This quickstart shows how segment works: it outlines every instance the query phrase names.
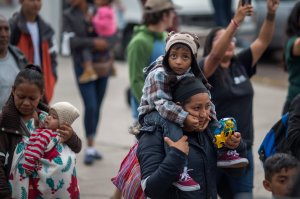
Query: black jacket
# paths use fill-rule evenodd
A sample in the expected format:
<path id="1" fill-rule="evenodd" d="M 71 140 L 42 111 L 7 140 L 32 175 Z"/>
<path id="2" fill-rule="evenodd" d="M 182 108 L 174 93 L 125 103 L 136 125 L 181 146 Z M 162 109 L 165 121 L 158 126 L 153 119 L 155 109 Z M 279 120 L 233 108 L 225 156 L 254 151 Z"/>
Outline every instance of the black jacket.
<path id="1" fill-rule="evenodd" d="M 152 132 L 143 132 L 139 140 L 139 146 L 137 150 L 137 154 L 141 169 L 142 180 L 148 177 L 145 192 L 146 196 L 154 199 L 158 198 L 171 199 L 185 199 L 217 198 L 216 181 L 216 172 L 217 168 L 216 164 L 217 158 L 217 154 L 212 135 L 209 130 L 202 133 L 191 133 L 187 134 L 189 143 L 189 155 L 187 156 L 183 153 L 175 148 L 171 148 L 170 152 L 165 156 L 164 142 L 161 129 L 157 128 Z M 186 159 L 188 160 L 188 168 L 192 170 L 189 172 L 190 176 L 197 182 L 200 184 L 200 190 L 195 191 L 183 192 L 171 184 L 177 180 L 184 167 Z"/>
<path id="2" fill-rule="evenodd" d="M 300 94 L 298 94 L 293 100 L 291 103 L 291 105 L 289 108 L 288 131 L 288 143 L 293 156 L 295 156 L 300 162 Z"/>
<path id="3" fill-rule="evenodd" d="M 56 56 L 57 58 L 56 48 L 55 44 L 53 42 L 54 35 L 54 31 L 51 26 L 47 23 L 39 16 L 38 15 L 37 20 L 39 31 L 40 43 L 41 45 L 43 40 L 48 41 L 49 47 L 48 51 L 49 51 L 51 59 L 51 66 L 52 72 L 56 80 L 57 78 L 57 61 Z M 28 29 L 26 25 L 26 20 L 24 15 L 21 10 L 20 12 L 13 13 L 13 16 L 9 21 L 11 33 L 10 39 L 10 43 L 13 45 L 17 46 L 19 42 L 21 34 L 21 32 L 28 34 L 30 34 Z M 42 47 L 40 47 L 41 60 L 43 59 L 42 54 Z"/>

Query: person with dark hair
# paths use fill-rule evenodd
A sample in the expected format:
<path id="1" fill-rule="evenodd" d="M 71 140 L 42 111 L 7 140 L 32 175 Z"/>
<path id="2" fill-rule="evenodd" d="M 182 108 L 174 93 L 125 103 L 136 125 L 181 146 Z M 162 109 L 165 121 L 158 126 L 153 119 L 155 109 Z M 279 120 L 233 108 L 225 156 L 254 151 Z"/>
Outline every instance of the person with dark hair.
<path id="1" fill-rule="evenodd" d="M 205 75 L 212 87 L 211 92 L 212 96 L 212 100 L 216 107 L 217 118 L 231 117 L 235 118 L 237 125 L 237 129 L 242 135 L 243 139 L 247 145 L 247 158 L 249 161 L 249 165 L 247 171 L 242 176 L 236 177 L 229 175 L 222 170 L 218 170 L 218 193 L 222 199 L 233 198 L 239 198 L 238 194 L 242 193 L 252 197 L 253 181 L 253 158 L 252 154 L 253 136 L 253 99 L 254 93 L 250 79 L 256 73 L 256 64 L 259 59 L 267 48 L 271 41 L 275 26 L 275 17 L 276 11 L 279 5 L 279 0 L 267 0 L 266 2 L 268 11 L 265 19 L 257 39 L 253 42 L 249 48 L 243 50 L 237 54 L 235 54 L 235 39 L 232 39 L 229 45 L 226 45 L 227 50 L 221 58 L 220 64 L 216 65 L 207 64 L 202 60 L 199 64 L 203 69 Z M 212 50 L 214 46 L 218 44 L 225 31 L 222 27 L 218 27 L 211 30 L 206 39 L 203 52 L 204 60 L 213 52 Z M 253 9 L 250 4 L 240 5 L 241 9 L 250 9 L 246 14 L 253 14 Z M 238 27 L 240 24 L 233 20 L 231 23 Z"/>
<path id="2" fill-rule="evenodd" d="M 20 156 L 24 155 L 24 150 L 29 138 L 33 132 L 38 126 L 40 122 L 41 115 L 46 115 L 49 110 L 48 106 L 42 103 L 41 100 L 44 93 L 44 82 L 40 67 L 33 65 L 27 65 L 25 69 L 20 71 L 17 76 L 14 83 L 11 94 L 0 116 L 0 198 L 3 199 L 19 198 L 19 189 L 15 189 L 15 185 L 21 185 L 25 179 L 28 183 L 22 184 L 25 186 L 20 189 L 22 192 L 22 196 L 29 198 L 38 198 L 40 194 L 39 188 L 42 187 L 55 190 L 58 187 L 51 187 L 51 183 L 49 184 L 40 181 L 39 175 L 32 175 L 28 178 L 27 178 L 23 168 L 18 166 L 22 164 Z M 76 153 L 80 152 L 81 148 L 81 141 L 69 124 L 63 123 L 58 130 L 58 131 L 65 144 L 69 146 L 72 151 Z M 58 160 L 58 163 L 66 166 L 67 168 L 68 162 L 66 161 Z M 75 191 L 72 186 L 69 191 L 71 195 Z M 57 161 L 57 159 L 52 160 Z M 70 186 L 66 184 L 65 186 Z"/>
<path id="3" fill-rule="evenodd" d="M 215 126 L 216 120 L 210 117 L 211 107 L 210 95 L 208 90 L 201 80 L 197 77 L 187 76 L 177 82 L 172 89 L 172 97 L 173 101 L 180 106 L 187 112 L 198 120 L 198 125 L 187 125 L 182 128 L 184 136 L 177 140 L 172 140 L 168 137 L 169 133 L 168 124 L 164 125 L 156 124 L 145 124 L 138 135 L 139 141 L 137 151 L 137 155 L 141 170 L 141 181 L 142 187 L 146 196 L 152 198 L 176 199 L 183 198 L 210 198 L 217 199 L 216 182 L 217 156 L 217 150 L 214 141 L 214 136 L 211 130 Z M 176 183 L 187 162 L 189 163 L 189 176 L 198 184 L 200 188 L 189 191 L 180 190 Z M 243 149 L 241 140 L 240 133 L 236 132 L 226 140 L 226 146 L 239 151 Z M 164 152 L 167 145 L 170 149 L 168 153 Z"/>
<path id="4" fill-rule="evenodd" d="M 83 72 L 83 68 L 82 64 L 86 62 L 93 62 L 93 51 L 100 52 L 106 51 L 109 47 L 108 43 L 103 39 L 97 37 L 99 36 L 91 37 L 89 28 L 92 27 L 91 20 L 90 21 L 91 16 L 94 12 L 95 8 L 93 5 L 87 3 L 87 0 L 70 0 L 71 7 L 64 11 L 63 18 L 63 33 L 66 35 L 73 35 L 69 39 L 77 84 L 84 104 L 84 121 L 85 135 L 87 142 L 87 147 L 85 151 L 84 164 L 88 165 L 92 165 L 95 160 L 102 160 L 102 155 L 94 148 L 95 138 L 97 134 L 97 129 L 100 119 L 101 106 L 106 92 L 109 78 L 109 74 L 104 75 L 103 77 L 99 77 L 97 80 L 86 83 L 79 83 L 79 77 Z"/>
<path id="5" fill-rule="evenodd" d="M 9 24 L 7 20 L 4 16 L 0 15 L 0 113 L 2 112 L 2 108 L 9 97 L 11 92 L 11 88 L 17 75 L 19 71 L 25 67 L 27 63 L 27 60 L 21 51 L 16 47 L 9 44 L 10 36 L 10 29 Z"/>
<path id="6" fill-rule="evenodd" d="M 288 147 L 291 152 L 291 154 L 295 157 L 300 161 L 300 94 L 298 94 L 292 101 L 289 107 L 288 117 L 288 121 L 287 130 L 288 131 L 287 135 L 288 135 L 287 139 Z"/>
<path id="7" fill-rule="evenodd" d="M 282 153 L 276 153 L 265 160 L 264 164 L 264 168 L 265 178 L 263 181 L 263 185 L 266 190 L 272 193 L 272 196 L 275 198 L 279 197 L 283 198 L 288 196 L 294 181 L 294 177 L 300 169 L 300 164 L 298 160 L 292 156 L 288 154 Z"/>
<path id="8" fill-rule="evenodd" d="M 11 30 L 11 34 L 10 43 L 17 46 L 24 54 L 30 63 L 40 66 L 42 70 L 44 75 L 45 89 L 44 97 L 43 99 L 46 103 L 50 103 L 54 93 L 54 89 L 57 79 L 57 62 L 56 58 L 57 54 L 57 47 L 55 41 L 54 35 L 54 31 L 50 25 L 44 21 L 42 17 L 39 15 L 42 5 L 42 0 L 20 0 L 21 8 L 20 12 L 14 13 L 12 17 L 9 21 Z"/>
<path id="9" fill-rule="evenodd" d="M 196 35 L 186 32 L 171 32 L 168 36 L 165 51 L 165 55 L 162 57 L 161 64 L 156 64 L 153 68 L 152 65 L 146 68 L 145 73 L 147 74 L 143 89 L 143 93 L 140 105 L 138 109 L 139 115 L 139 122 L 143 128 L 144 126 L 160 124 L 161 126 L 168 125 L 168 137 L 173 140 L 176 141 L 181 138 L 183 134 L 180 127 L 189 126 L 197 127 L 199 122 L 197 117 L 189 114 L 183 108 L 172 101 L 171 86 L 176 83 L 177 79 L 181 78 L 188 75 L 198 77 L 206 87 L 210 87 L 202 72 L 198 66 L 196 58 L 199 46 L 200 46 L 198 37 Z M 181 191 L 192 191 L 200 189 L 199 184 L 194 181 L 188 174 L 188 165 L 185 165 L 184 169 L 178 178 L 178 182 L 174 183 Z M 212 117 L 215 118 L 214 107 L 212 105 Z M 166 154 L 170 149 L 166 147 Z M 170 121 L 170 124 L 166 122 L 166 120 Z M 163 121 L 160 120 L 162 116 Z"/>
<path id="10" fill-rule="evenodd" d="M 289 82 L 288 91 L 285 103 L 283 109 L 282 114 L 285 114 L 289 109 L 289 107 L 292 101 L 296 95 L 300 93 L 300 68 L 298 67 L 300 63 L 300 26 L 299 22 L 300 18 L 300 2 L 297 2 L 290 13 L 287 21 L 286 30 L 286 35 L 288 38 L 285 46 L 284 53 L 284 60 L 288 74 L 289 78 L 288 79 Z"/>
<path id="11" fill-rule="evenodd" d="M 134 123 L 136 123 L 138 119 L 138 114 L 137 109 L 139 105 L 142 94 L 142 90 L 144 83 L 145 77 L 144 79 L 143 69 L 158 58 L 159 56 L 164 54 L 165 42 L 167 35 L 166 29 L 172 26 L 174 15 L 174 9 L 177 7 L 169 0 L 147 0 L 144 6 L 143 12 L 143 25 L 134 27 L 134 36 L 129 43 L 127 47 L 127 60 L 129 67 L 129 75 L 131 95 L 131 100 L 130 102 Z"/>

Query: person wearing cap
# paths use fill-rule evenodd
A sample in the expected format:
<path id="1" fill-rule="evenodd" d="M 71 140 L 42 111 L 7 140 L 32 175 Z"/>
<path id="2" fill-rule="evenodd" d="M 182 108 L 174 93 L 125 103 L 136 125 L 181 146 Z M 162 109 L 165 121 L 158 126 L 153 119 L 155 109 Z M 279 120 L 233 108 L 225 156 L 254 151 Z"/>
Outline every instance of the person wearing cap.
<path id="1" fill-rule="evenodd" d="M 79 191 L 76 179 L 76 175 L 74 175 L 75 165 L 75 153 L 66 145 L 62 143 L 66 140 L 57 130 L 62 124 L 67 123 L 71 125 L 80 115 L 78 109 L 68 102 L 59 102 L 51 106 L 49 113 L 45 118 L 40 118 L 40 121 L 44 121 L 41 128 L 36 129 L 31 135 L 28 140 L 24 151 L 24 161 L 20 169 L 24 169 L 27 175 L 39 175 L 40 179 L 38 187 L 39 195 L 48 198 L 79 198 Z M 21 183 L 15 185 L 14 197 L 18 198 L 22 196 L 18 194 L 18 188 L 22 187 L 25 184 Z M 59 187 L 50 187 L 45 183 L 47 179 L 59 184 Z M 72 186 L 73 193 L 69 193 L 69 187 Z M 65 183 L 57 183 L 62 180 Z M 41 113 L 40 117 L 45 117 Z"/>
<path id="2" fill-rule="evenodd" d="M 147 0 L 144 5 L 143 14 L 143 25 L 138 26 L 134 27 L 134 34 L 126 49 L 127 55 L 127 59 L 129 67 L 129 74 L 131 97 L 130 102 L 134 124 L 138 119 L 138 114 L 137 109 L 139 105 L 142 94 L 142 90 L 144 83 L 145 77 L 144 79 L 143 69 L 158 58 L 159 56 L 164 54 L 165 42 L 167 35 L 166 30 L 172 26 L 174 15 L 175 17 L 174 9 L 177 9 L 177 6 L 173 4 L 171 0 Z"/>
<path id="3" fill-rule="evenodd" d="M 238 177 L 233 177 L 233 175 L 229 175 L 222 170 L 218 170 L 218 193 L 222 199 L 231 198 L 243 198 L 247 196 L 253 198 L 253 191 L 254 165 L 252 149 L 254 138 L 253 115 L 253 102 L 254 92 L 250 78 L 254 76 L 256 72 L 256 64 L 267 48 L 271 41 L 275 26 L 275 19 L 276 11 L 279 5 L 280 0 L 267 0 L 266 3 L 267 14 L 258 36 L 251 44 L 250 46 L 235 54 L 236 49 L 235 40 L 232 40 L 229 45 L 226 45 L 226 51 L 221 58 L 220 64 L 214 66 L 205 64 L 202 60 L 199 64 L 212 86 L 211 92 L 213 101 L 216 106 L 217 118 L 234 117 L 237 123 L 237 129 L 241 132 L 243 139 L 247 145 L 247 158 L 250 162 L 246 172 L 242 175 Z M 212 47 L 217 44 L 225 32 L 224 28 L 218 27 L 211 30 L 206 39 L 203 54 L 204 58 L 213 52 Z M 245 10 L 249 9 L 250 16 L 253 12 L 253 8 L 250 4 L 240 5 L 240 7 Z M 232 20 L 230 26 L 239 26 L 239 22 Z M 243 197 L 238 195 L 243 193 Z"/>
<path id="4" fill-rule="evenodd" d="M 163 129 L 158 124 L 154 126 L 148 126 L 140 131 L 137 155 L 139 161 L 141 173 L 141 184 L 146 197 L 153 198 L 175 199 L 184 198 L 194 199 L 205 198 L 217 199 L 216 184 L 217 156 L 217 150 L 214 144 L 213 138 L 214 134 L 210 129 L 214 127 L 216 120 L 210 116 L 211 103 L 209 91 L 199 78 L 191 76 L 185 76 L 176 83 L 172 88 L 172 96 L 173 102 L 180 106 L 185 111 L 194 117 L 198 120 L 198 125 L 194 126 L 186 126 L 182 127 L 183 135 L 179 140 L 173 140 L 166 134 L 162 133 Z M 174 184 L 178 182 L 178 178 L 185 166 L 187 161 L 189 164 L 189 174 L 192 179 L 199 184 L 199 188 L 191 191 L 184 191 Z M 240 133 L 236 132 L 231 138 L 226 140 L 226 144 L 232 148 L 240 148 L 241 140 Z M 164 152 L 166 144 L 170 149 L 168 153 Z M 165 128 L 169 127 L 167 123 Z"/>

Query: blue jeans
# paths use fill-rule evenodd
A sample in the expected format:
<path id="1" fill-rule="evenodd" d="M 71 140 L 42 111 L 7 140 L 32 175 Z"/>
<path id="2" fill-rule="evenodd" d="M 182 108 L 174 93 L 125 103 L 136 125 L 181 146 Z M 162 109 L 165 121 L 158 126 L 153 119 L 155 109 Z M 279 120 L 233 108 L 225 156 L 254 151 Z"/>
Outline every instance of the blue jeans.
<path id="1" fill-rule="evenodd" d="M 252 191 L 253 187 L 254 167 L 253 156 L 252 151 L 252 147 L 248 147 L 247 150 L 247 159 L 249 160 L 249 164 L 247 169 L 246 170 L 241 176 L 237 177 L 233 175 L 232 174 L 237 171 L 233 169 L 230 171 L 233 173 L 228 173 L 229 170 L 218 169 L 217 180 L 217 187 L 219 196 L 223 199 L 231 199 L 236 198 L 234 199 L 243 198 L 247 199 L 249 198 L 253 198 L 253 194 Z"/>
<path id="2" fill-rule="evenodd" d="M 84 106 L 84 125 L 86 136 L 86 138 L 94 138 L 96 134 L 97 130 L 102 102 L 105 95 L 106 90 L 108 81 L 108 77 L 104 77 L 100 78 L 95 81 L 92 81 L 84 84 L 80 84 L 78 81 L 79 76 L 82 74 L 83 68 L 81 64 L 82 63 L 75 63 L 74 68 L 75 69 L 76 81 L 78 85 L 81 96 L 83 100 Z"/>
<path id="3" fill-rule="evenodd" d="M 217 26 L 227 27 L 232 18 L 233 13 L 232 10 L 232 0 L 212 0 L 212 2 L 214 9 L 214 19 Z"/>
<path id="4" fill-rule="evenodd" d="M 172 141 L 176 142 L 177 141 L 183 136 L 183 132 L 181 127 L 175 123 L 163 118 L 157 111 L 152 111 L 144 116 L 142 124 L 141 131 L 145 132 L 150 131 L 148 132 L 153 132 L 156 128 L 160 128 L 164 137 L 169 137 Z M 170 148 L 169 147 L 166 143 L 165 145 L 165 151 L 168 152 Z"/>
<path id="5" fill-rule="evenodd" d="M 131 108 L 132 116 L 134 120 L 134 121 L 138 121 L 138 110 L 137 110 L 139 106 L 139 102 L 138 101 L 132 93 L 133 92 L 129 92 L 131 93 L 130 98 L 130 104 Z"/>

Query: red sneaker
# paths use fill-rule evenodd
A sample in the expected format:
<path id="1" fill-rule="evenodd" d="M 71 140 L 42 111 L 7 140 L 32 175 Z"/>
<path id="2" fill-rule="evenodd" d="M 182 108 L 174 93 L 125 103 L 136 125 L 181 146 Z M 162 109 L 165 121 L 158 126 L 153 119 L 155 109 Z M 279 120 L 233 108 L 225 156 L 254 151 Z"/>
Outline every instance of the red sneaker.
<path id="1" fill-rule="evenodd" d="M 198 190 L 200 189 L 200 185 L 191 178 L 188 173 L 188 170 L 185 168 L 182 174 L 180 174 L 180 179 L 176 182 L 172 184 L 182 191 L 193 191 Z"/>
<path id="2" fill-rule="evenodd" d="M 219 160 L 217 162 L 217 166 L 223 168 L 239 168 L 246 167 L 249 163 L 248 159 L 244 158 L 242 158 L 238 155 L 240 154 L 235 151 L 237 150 L 228 150 L 227 152 L 223 154 Z"/>

